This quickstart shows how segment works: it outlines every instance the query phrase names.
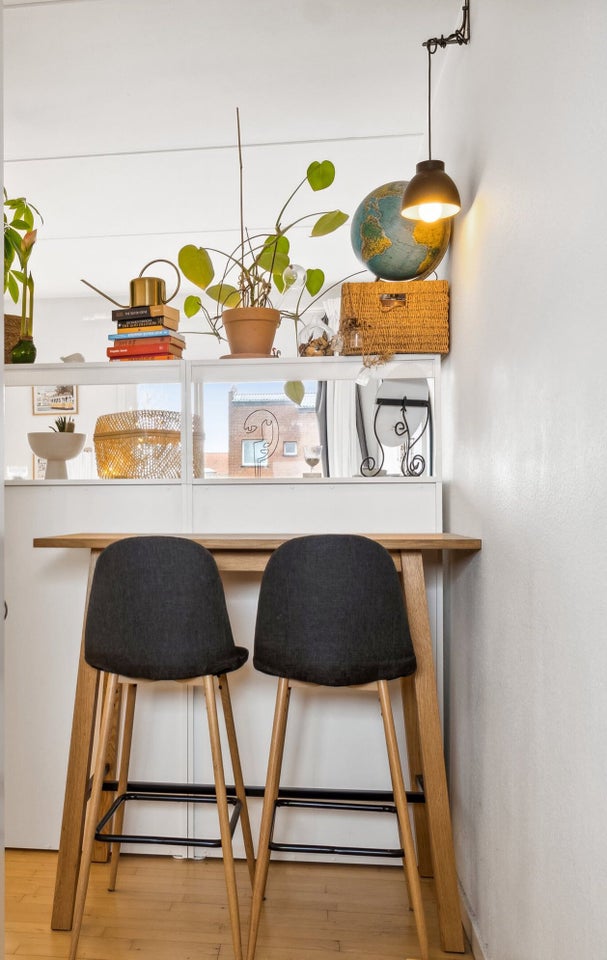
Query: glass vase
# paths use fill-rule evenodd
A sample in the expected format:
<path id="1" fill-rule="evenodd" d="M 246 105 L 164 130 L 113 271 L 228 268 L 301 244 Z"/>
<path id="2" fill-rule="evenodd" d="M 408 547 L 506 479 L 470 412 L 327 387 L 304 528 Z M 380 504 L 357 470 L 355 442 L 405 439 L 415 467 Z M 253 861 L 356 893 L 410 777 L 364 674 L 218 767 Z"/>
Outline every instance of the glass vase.
<path id="1" fill-rule="evenodd" d="M 37 351 L 32 336 L 21 336 L 19 340 L 11 350 L 11 363 L 34 363 Z"/>

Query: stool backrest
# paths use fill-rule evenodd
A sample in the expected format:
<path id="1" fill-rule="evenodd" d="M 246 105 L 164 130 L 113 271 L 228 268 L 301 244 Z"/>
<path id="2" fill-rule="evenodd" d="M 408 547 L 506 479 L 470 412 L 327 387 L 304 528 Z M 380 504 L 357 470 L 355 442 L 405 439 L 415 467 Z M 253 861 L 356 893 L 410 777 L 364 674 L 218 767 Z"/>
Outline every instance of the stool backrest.
<path id="1" fill-rule="evenodd" d="M 272 554 L 262 579 L 255 634 L 254 667 L 268 674 L 332 686 L 359 684 L 410 675 L 416 667 L 399 577 L 389 553 L 380 545 L 365 537 L 353 535 L 313 535 L 293 539 L 282 545 Z"/>
<path id="2" fill-rule="evenodd" d="M 239 667 L 247 658 L 247 650 L 235 647 L 221 581 L 214 558 L 203 546 L 184 538 L 153 536 L 128 538 L 111 544 L 99 556 L 94 573 L 85 626 L 85 660 L 98 669 L 139 679 L 170 680 L 226 673 Z"/>

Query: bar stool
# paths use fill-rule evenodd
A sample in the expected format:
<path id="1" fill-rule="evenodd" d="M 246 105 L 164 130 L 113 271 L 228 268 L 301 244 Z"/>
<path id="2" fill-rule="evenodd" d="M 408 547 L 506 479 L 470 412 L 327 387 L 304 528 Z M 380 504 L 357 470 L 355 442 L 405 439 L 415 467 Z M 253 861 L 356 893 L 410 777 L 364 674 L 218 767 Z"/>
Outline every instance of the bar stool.
<path id="1" fill-rule="evenodd" d="M 121 842 L 165 843 L 222 848 L 235 959 L 242 960 L 239 911 L 231 835 L 240 819 L 251 881 L 254 873 L 254 853 L 231 705 L 227 676 L 245 663 L 249 651 L 234 644 L 222 586 L 215 560 L 205 548 L 187 539 L 154 536 L 126 538 L 107 547 L 99 556 L 93 577 L 85 625 L 84 655 L 88 664 L 105 674 L 104 692 L 76 896 L 69 959 L 76 959 L 95 839 L 112 843 L 110 890 L 114 889 Z M 148 793 L 141 783 L 136 793 L 128 790 L 128 771 L 137 687 L 140 683 L 161 681 L 198 682 L 205 695 L 215 791 L 185 793 L 174 784 L 153 785 Z M 164 838 L 121 834 L 125 805 L 130 800 L 146 800 L 217 803 L 220 838 Z M 123 702 L 118 690 L 126 690 L 117 798 L 104 818 L 98 824 L 109 739 L 115 722 L 116 702 Z M 235 797 L 227 795 L 216 705 L 215 677 L 217 676 L 235 783 Z M 111 832 L 103 834 L 103 827 L 112 820 Z"/>
<path id="2" fill-rule="evenodd" d="M 247 960 L 254 958 L 271 850 L 287 848 L 273 842 L 275 809 L 285 802 L 278 797 L 291 687 L 299 682 L 335 687 L 375 685 L 380 701 L 394 800 L 408 889 L 423 960 L 428 960 L 428 944 L 420 883 L 388 685 L 389 680 L 414 674 L 416 665 L 398 574 L 389 553 L 380 545 L 364 537 L 352 535 L 315 535 L 292 539 L 281 546 L 271 556 L 262 579 L 255 632 L 254 665 L 258 671 L 279 677 L 262 816 L 252 903 Z"/>

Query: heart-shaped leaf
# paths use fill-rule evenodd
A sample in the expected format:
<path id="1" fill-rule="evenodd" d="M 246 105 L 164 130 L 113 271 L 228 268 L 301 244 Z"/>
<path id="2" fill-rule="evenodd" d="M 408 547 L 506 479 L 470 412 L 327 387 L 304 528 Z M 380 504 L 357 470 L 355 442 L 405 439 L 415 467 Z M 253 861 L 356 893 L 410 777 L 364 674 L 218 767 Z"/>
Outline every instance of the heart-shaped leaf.
<path id="1" fill-rule="evenodd" d="M 305 285 L 308 292 L 311 296 L 316 295 L 323 287 L 325 280 L 325 273 L 320 269 L 308 269 L 306 272 L 306 278 Z"/>
<path id="2" fill-rule="evenodd" d="M 311 232 L 312 237 L 323 236 L 333 232 L 348 220 L 348 215 L 339 210 L 324 213 L 315 224 Z"/>
<path id="3" fill-rule="evenodd" d="M 240 293 L 236 288 L 228 284 L 222 283 L 207 287 L 206 294 L 224 307 L 235 307 L 240 305 L 241 299 Z"/>
<path id="4" fill-rule="evenodd" d="M 211 282 L 214 276 L 214 269 L 209 254 L 204 248 L 200 248 L 191 244 L 183 247 L 179 252 L 178 259 L 179 267 L 186 278 L 191 282 L 202 289 L 206 289 Z"/>
<path id="5" fill-rule="evenodd" d="M 300 381 L 287 381 L 284 385 L 284 394 L 293 402 L 299 406 L 304 398 L 305 392 L 304 384 Z"/>
<path id="6" fill-rule="evenodd" d="M 289 252 L 290 244 L 288 238 L 282 235 L 270 235 L 264 242 L 263 248 L 256 260 L 257 264 L 264 270 L 273 273 L 283 272 L 289 264 Z"/>
<path id="7" fill-rule="evenodd" d="M 272 278 L 275 286 L 279 293 L 283 293 L 286 288 L 284 277 L 284 272 L 280 273 L 274 273 Z"/>
<path id="8" fill-rule="evenodd" d="M 190 295 L 185 299 L 183 307 L 185 315 L 189 318 L 195 316 L 200 310 L 202 305 L 199 296 Z"/>
<path id="9" fill-rule="evenodd" d="M 335 176 L 335 169 L 333 163 L 327 159 L 321 162 L 314 161 L 310 164 L 307 170 L 307 178 L 310 185 L 315 192 L 326 188 L 333 183 Z"/>

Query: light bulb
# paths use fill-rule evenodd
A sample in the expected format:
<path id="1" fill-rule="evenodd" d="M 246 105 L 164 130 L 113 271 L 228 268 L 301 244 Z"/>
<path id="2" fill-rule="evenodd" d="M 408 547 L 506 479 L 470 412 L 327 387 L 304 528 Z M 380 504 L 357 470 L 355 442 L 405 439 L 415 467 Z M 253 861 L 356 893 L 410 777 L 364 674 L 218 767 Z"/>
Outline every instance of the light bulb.
<path id="1" fill-rule="evenodd" d="M 423 204 L 419 206 L 419 216 L 421 220 L 428 223 L 433 223 L 445 215 L 442 212 L 442 205 L 439 203 L 429 203 L 427 204 Z"/>

